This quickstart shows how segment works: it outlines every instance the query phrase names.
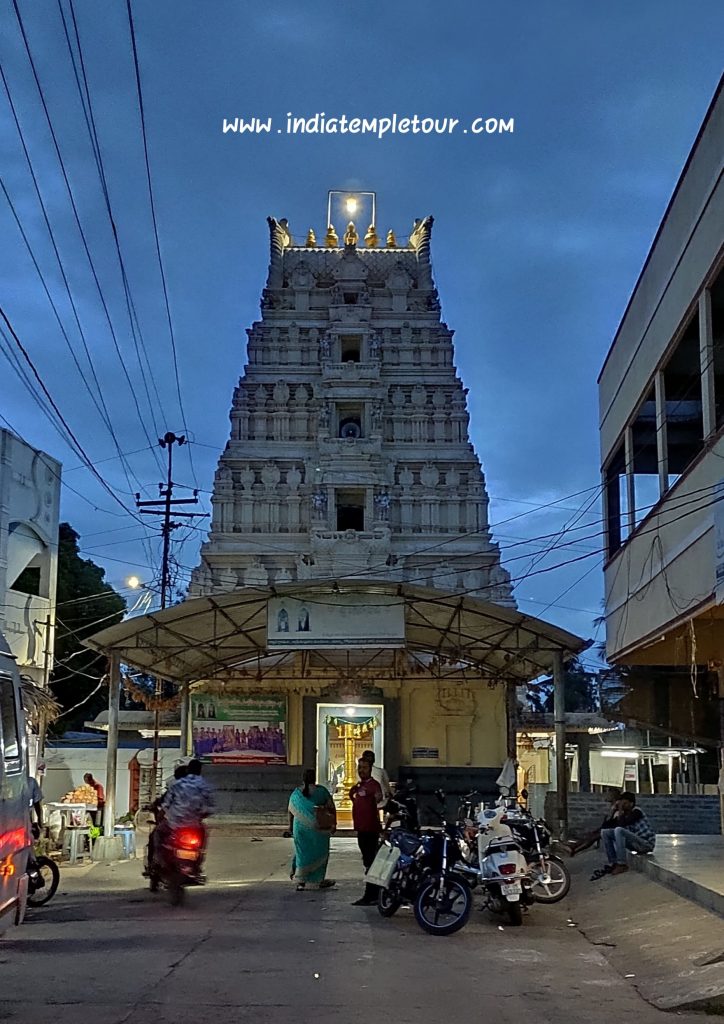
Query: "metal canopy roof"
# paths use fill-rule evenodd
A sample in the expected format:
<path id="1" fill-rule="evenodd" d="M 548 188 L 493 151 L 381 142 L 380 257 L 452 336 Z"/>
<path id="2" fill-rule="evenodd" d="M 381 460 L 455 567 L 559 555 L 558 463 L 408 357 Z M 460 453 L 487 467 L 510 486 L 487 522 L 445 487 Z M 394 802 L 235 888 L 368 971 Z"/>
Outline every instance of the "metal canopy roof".
<path id="1" fill-rule="evenodd" d="M 86 639 L 86 645 L 108 654 L 114 653 L 133 667 L 180 683 L 233 675 L 233 670 L 267 653 L 267 601 L 274 596 L 295 596 L 313 604 L 315 595 L 327 603 L 338 593 L 400 596 L 404 602 L 406 648 L 431 653 L 451 664 L 474 668 L 487 678 L 516 679 L 522 683 L 552 671 L 554 652 L 561 652 L 565 661 L 588 647 L 589 642 L 537 618 L 472 597 L 435 589 L 384 581 L 342 580 L 335 582 L 288 583 L 269 587 L 246 587 L 239 590 L 192 599 L 165 610 L 130 619 Z"/>

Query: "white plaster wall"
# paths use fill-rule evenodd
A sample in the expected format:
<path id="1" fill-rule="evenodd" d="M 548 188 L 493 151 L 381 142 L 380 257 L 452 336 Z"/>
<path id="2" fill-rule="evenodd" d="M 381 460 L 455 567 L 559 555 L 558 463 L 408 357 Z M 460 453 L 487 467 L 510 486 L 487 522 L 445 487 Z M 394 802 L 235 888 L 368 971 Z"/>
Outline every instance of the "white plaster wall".
<path id="1" fill-rule="evenodd" d="M 0 430 L 0 632 L 4 633 L 21 670 L 38 681 L 42 679 L 45 648 L 49 640 L 51 648 L 54 623 L 54 600 L 56 587 L 61 463 L 30 446 L 7 430 Z M 17 563 L 26 549 L 32 555 L 31 536 L 36 536 L 49 553 L 45 583 L 47 597 L 32 597 L 9 589 L 24 565 Z M 29 536 L 13 539 L 9 526 L 18 523 L 23 524 Z M 44 622 L 49 613 L 51 618 L 51 636 L 47 637 Z"/>
<path id="2" fill-rule="evenodd" d="M 607 651 L 608 658 L 615 658 L 628 648 L 643 640 L 657 638 L 690 609 L 700 609 L 715 601 L 714 511 L 722 506 L 712 505 L 711 488 L 724 478 L 724 437 L 720 439 L 667 494 L 654 515 L 645 520 L 640 529 L 616 554 L 605 568 Z M 702 633 L 700 644 L 706 640 Z"/>
<path id="3" fill-rule="evenodd" d="M 58 802 L 69 791 L 82 784 L 84 774 L 90 772 L 105 788 L 107 780 L 106 766 L 107 758 L 106 748 L 64 747 L 46 747 L 44 759 L 46 771 L 42 784 L 43 795 L 46 802 Z M 121 748 L 118 752 L 117 791 L 117 818 L 129 811 L 130 789 L 130 778 L 129 763 L 137 752 L 132 748 Z M 179 757 L 179 750 L 163 748 L 158 752 L 164 778 L 173 772 L 174 764 Z M 138 754 L 143 764 L 149 764 L 153 753 L 149 748 L 145 748 Z"/>

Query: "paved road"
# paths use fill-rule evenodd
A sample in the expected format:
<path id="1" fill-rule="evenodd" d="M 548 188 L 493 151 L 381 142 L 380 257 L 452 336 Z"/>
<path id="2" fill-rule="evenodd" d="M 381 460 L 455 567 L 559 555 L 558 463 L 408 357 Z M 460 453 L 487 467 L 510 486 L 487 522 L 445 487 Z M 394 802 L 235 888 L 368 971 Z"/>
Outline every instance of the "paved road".
<path id="1" fill-rule="evenodd" d="M 332 872 L 341 881 L 336 891 L 295 893 L 286 874 L 288 841 L 213 838 L 208 860 L 209 887 L 190 891 L 184 908 L 170 908 L 163 895 L 150 895 L 139 876 L 139 862 L 95 867 L 79 877 L 66 870 L 58 897 L 45 908 L 31 912 L 25 925 L 0 942 L 0 1021 L 27 1024 L 198 1024 L 203 1021 L 291 1024 L 359 1024 L 388 1019 L 396 1024 L 491 1019 L 499 1024 L 572 1020 L 594 1024 L 634 1020 L 639 1024 L 666 1024 L 672 1017 L 649 1006 L 568 921 L 566 908 L 535 908 L 521 929 L 510 928 L 476 910 L 466 930 L 447 938 L 432 938 L 421 931 L 408 911 L 387 922 L 374 910 L 349 905 L 361 892 L 358 861 L 352 840 L 336 840 Z M 695 1024 L 700 1016 L 682 1015 L 678 1019 Z"/>

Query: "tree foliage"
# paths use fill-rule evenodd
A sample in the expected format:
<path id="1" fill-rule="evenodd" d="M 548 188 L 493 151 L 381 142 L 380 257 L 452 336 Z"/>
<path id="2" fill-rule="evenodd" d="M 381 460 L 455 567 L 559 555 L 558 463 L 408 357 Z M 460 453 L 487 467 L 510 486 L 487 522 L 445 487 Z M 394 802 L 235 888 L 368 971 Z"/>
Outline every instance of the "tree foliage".
<path id="1" fill-rule="evenodd" d="M 54 649 L 55 664 L 51 677 L 51 687 L 64 712 L 83 702 L 76 710 L 61 716 L 54 730 L 60 732 L 81 726 L 84 721 L 95 716 L 107 704 L 107 691 L 98 685 L 107 668 L 107 658 L 84 647 L 82 641 L 96 632 L 119 622 L 126 608 L 126 601 L 105 580 L 105 570 L 89 559 L 81 558 L 79 548 L 79 534 L 67 523 L 61 523 L 59 531 L 58 577 L 56 595 L 56 633 Z"/>
<path id="2" fill-rule="evenodd" d="M 588 671 L 578 658 L 574 658 L 564 670 L 565 708 L 566 713 L 585 712 L 595 712 L 600 710 L 599 682 L 597 673 Z M 528 699 L 534 712 L 552 713 L 554 709 L 553 682 L 552 676 L 529 688 Z"/>

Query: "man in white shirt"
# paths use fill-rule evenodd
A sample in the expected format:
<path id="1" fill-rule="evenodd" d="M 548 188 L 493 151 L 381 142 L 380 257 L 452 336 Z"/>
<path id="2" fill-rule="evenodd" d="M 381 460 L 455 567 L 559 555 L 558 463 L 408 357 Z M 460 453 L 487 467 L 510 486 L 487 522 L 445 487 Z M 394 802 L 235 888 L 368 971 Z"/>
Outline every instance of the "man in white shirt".
<path id="1" fill-rule="evenodd" d="M 370 764 L 372 772 L 372 778 L 377 781 L 381 788 L 383 793 L 385 803 L 391 798 L 392 792 L 389 777 L 385 769 L 375 766 L 375 753 L 371 749 L 363 752 L 360 758 Z"/>

